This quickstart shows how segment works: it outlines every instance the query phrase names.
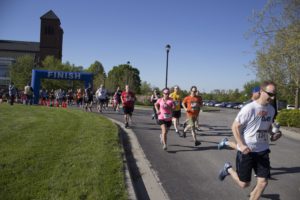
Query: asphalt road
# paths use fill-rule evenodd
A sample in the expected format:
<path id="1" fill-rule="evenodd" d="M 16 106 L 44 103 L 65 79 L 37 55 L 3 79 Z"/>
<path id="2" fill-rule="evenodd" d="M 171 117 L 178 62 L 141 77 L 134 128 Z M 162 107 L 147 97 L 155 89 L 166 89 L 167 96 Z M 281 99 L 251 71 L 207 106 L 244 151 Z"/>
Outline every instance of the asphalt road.
<path id="1" fill-rule="evenodd" d="M 224 109 L 219 112 L 206 112 L 200 113 L 200 122 L 202 130 L 197 132 L 197 137 L 203 143 L 199 146 L 195 148 L 191 135 L 188 133 L 186 138 L 182 138 L 177 135 L 172 126 L 168 136 L 168 150 L 164 151 L 159 141 L 160 128 L 151 117 L 152 111 L 136 109 L 133 115 L 133 124 L 131 128 L 136 135 L 141 146 L 154 171 L 155 171 L 163 187 L 171 200 L 191 200 L 202 199 L 215 200 L 220 199 L 229 200 L 239 200 L 248 199 L 248 195 L 256 182 L 254 175 L 252 181 L 252 185 L 248 188 L 243 190 L 238 187 L 229 176 L 221 183 L 218 179 L 218 173 L 226 160 L 235 165 L 235 158 L 236 152 L 233 150 L 218 150 L 217 147 L 218 142 L 225 137 L 233 138 L 230 127 L 237 113 L 237 110 Z M 299 141 L 288 138 L 283 136 L 280 140 L 271 144 L 271 153 L 270 155 L 272 168 L 271 173 L 272 177 L 267 188 L 264 192 L 262 199 L 283 200 L 296 200 L 300 199 L 300 155 Z M 123 121 L 123 115 L 110 111 L 104 111 L 103 115 L 119 121 Z M 181 122 L 185 119 L 185 114 L 182 115 Z"/>

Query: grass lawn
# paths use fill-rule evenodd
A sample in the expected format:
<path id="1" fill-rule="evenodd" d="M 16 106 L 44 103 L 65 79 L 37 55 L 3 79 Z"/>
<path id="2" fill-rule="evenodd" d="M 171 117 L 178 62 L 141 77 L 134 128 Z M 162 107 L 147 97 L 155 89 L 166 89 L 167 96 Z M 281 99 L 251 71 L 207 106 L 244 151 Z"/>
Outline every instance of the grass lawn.
<path id="1" fill-rule="evenodd" d="M 80 110 L 72 110 L 60 108 L 51 108 L 47 107 L 18 105 L 11 106 L 3 102 L 0 106 L 0 199 L 7 200 L 14 199 L 56 199 L 68 199 L 72 200 L 79 199 L 127 199 L 127 192 L 125 186 L 121 148 L 118 137 L 118 128 L 108 120 L 94 113 L 87 113 Z"/>

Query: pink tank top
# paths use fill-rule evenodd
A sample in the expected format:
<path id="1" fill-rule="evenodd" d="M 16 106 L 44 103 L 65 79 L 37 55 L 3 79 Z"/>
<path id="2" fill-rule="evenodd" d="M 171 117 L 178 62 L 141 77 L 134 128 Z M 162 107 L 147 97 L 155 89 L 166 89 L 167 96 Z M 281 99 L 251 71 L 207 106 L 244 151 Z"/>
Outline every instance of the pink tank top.
<path id="1" fill-rule="evenodd" d="M 159 98 L 161 99 L 158 99 L 156 103 L 159 104 L 159 108 L 160 114 L 159 113 L 158 118 L 159 120 L 170 121 L 172 120 L 172 109 L 174 109 L 174 104 L 172 99 L 170 98 L 166 100 L 162 99 L 164 98 Z"/>

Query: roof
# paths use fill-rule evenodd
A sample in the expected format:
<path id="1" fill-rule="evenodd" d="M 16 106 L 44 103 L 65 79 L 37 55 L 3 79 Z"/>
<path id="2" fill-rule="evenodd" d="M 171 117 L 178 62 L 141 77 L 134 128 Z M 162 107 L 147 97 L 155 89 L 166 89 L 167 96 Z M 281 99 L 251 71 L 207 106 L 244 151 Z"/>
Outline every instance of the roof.
<path id="1" fill-rule="evenodd" d="M 0 40 L 0 51 L 6 50 L 7 51 L 22 51 L 35 52 L 39 52 L 40 50 L 39 45 L 41 44 L 38 42 L 32 42 L 20 41 L 4 40 Z"/>
<path id="2" fill-rule="evenodd" d="M 40 17 L 40 19 L 51 19 L 60 21 L 56 14 L 51 10 L 50 9 L 47 13 Z"/>

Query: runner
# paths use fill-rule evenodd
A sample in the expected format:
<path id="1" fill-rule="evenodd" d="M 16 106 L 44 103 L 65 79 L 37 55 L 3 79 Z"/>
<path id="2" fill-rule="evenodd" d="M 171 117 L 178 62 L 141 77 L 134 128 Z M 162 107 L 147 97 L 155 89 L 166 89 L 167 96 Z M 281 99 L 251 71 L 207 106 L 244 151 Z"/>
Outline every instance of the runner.
<path id="1" fill-rule="evenodd" d="M 89 84 L 87 88 L 85 90 L 84 94 L 85 108 L 84 106 L 85 110 L 86 111 L 90 110 L 88 111 L 92 112 L 93 96 L 91 84 Z"/>
<path id="2" fill-rule="evenodd" d="M 15 99 L 17 95 L 17 90 L 13 82 L 12 81 L 9 85 L 9 89 L 8 87 L 9 91 L 9 96 L 10 102 L 9 100 L 11 106 L 12 105 L 13 105 L 15 101 Z"/>
<path id="3" fill-rule="evenodd" d="M 83 89 L 79 88 L 77 90 L 76 96 L 77 106 L 81 108 L 83 103 L 83 97 L 82 90 Z"/>
<path id="4" fill-rule="evenodd" d="M 197 88 L 196 86 L 192 86 L 190 90 L 190 96 L 185 97 L 182 103 L 182 105 L 187 114 L 188 121 L 188 125 L 184 128 L 183 133 L 183 137 L 186 137 L 186 131 L 191 128 L 192 135 L 195 143 L 195 146 L 197 146 L 201 144 L 201 142 L 197 140 L 195 130 L 195 124 L 197 120 L 202 104 L 202 99 L 200 96 L 196 96 Z"/>
<path id="5" fill-rule="evenodd" d="M 175 86 L 174 88 L 174 92 L 170 94 L 170 96 L 172 99 L 174 103 L 175 107 L 172 113 L 172 119 L 175 130 L 175 132 L 179 135 L 180 135 L 179 130 L 179 119 L 181 116 L 181 98 L 179 92 L 179 86 Z"/>
<path id="6" fill-rule="evenodd" d="M 117 87 L 117 89 L 115 93 L 114 92 L 113 101 L 113 110 L 117 112 L 119 112 L 120 108 L 121 101 L 121 97 L 122 91 L 121 92 L 120 87 Z"/>
<path id="7" fill-rule="evenodd" d="M 158 117 L 156 111 L 155 104 L 160 97 L 160 96 L 159 92 L 155 89 L 154 89 L 152 94 L 150 100 L 153 105 L 153 112 L 152 119 L 155 119 L 157 124 L 159 124 L 158 119 Z"/>
<path id="8" fill-rule="evenodd" d="M 256 172 L 257 178 L 257 184 L 250 194 L 250 199 L 253 200 L 259 199 L 262 193 L 265 189 L 268 183 L 268 177 L 270 173 L 269 144 L 268 134 L 271 134 L 271 140 L 276 142 L 281 136 L 281 132 L 277 129 L 273 131 L 271 127 L 275 112 L 274 107 L 270 104 L 275 95 L 276 88 L 273 82 L 265 81 L 260 88 L 260 97 L 255 101 L 248 104 L 241 109 L 233 123 L 232 128 L 233 134 L 237 142 L 237 146 L 238 150 L 236 160 L 237 171 L 234 170 L 229 162 L 225 163 L 219 174 L 219 178 L 222 182 L 229 174 L 233 179 L 242 189 L 250 186 L 252 169 Z"/>
<path id="9" fill-rule="evenodd" d="M 172 98 L 169 97 L 170 92 L 168 88 L 164 88 L 162 92 L 163 92 L 163 97 L 157 100 L 157 101 L 155 104 L 156 113 L 158 114 L 158 118 L 161 129 L 160 140 L 164 150 L 167 150 L 167 135 L 168 131 L 172 124 L 172 112 L 175 107 L 173 102 Z"/>
<path id="10" fill-rule="evenodd" d="M 124 113 L 124 120 L 125 128 L 128 128 L 129 126 L 129 121 L 133 122 L 132 121 L 132 114 L 134 110 L 135 95 L 134 93 L 130 91 L 129 86 L 130 85 L 126 85 L 125 87 L 125 91 L 122 92 L 121 97 L 122 105 Z"/>
<path id="11" fill-rule="evenodd" d="M 96 96 L 98 103 L 98 107 L 97 105 L 98 112 L 102 112 L 104 106 L 106 102 L 107 96 L 107 91 L 102 84 L 101 84 L 97 91 L 96 92 Z"/>

